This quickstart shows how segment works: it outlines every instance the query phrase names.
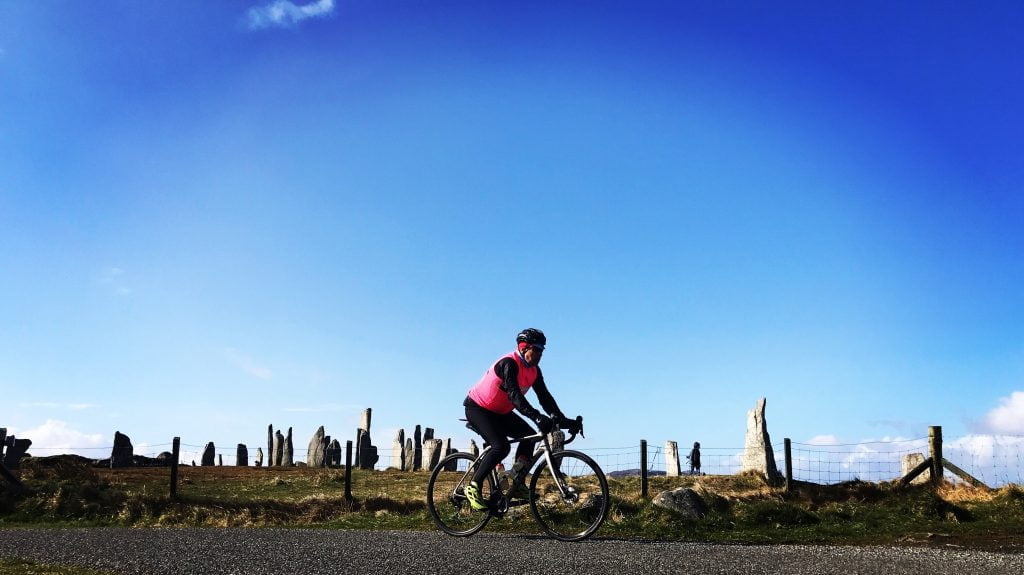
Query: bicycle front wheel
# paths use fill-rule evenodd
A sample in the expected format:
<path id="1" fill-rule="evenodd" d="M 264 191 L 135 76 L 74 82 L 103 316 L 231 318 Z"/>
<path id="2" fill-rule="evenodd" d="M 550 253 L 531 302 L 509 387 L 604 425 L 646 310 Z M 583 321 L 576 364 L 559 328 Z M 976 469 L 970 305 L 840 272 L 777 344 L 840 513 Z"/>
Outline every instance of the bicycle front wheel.
<path id="1" fill-rule="evenodd" d="M 552 454 L 553 470 L 546 462 L 537 468 L 532 477 L 530 485 L 530 507 L 536 521 L 547 534 L 561 541 L 580 541 L 592 535 L 604 521 L 610 504 L 608 484 L 603 471 L 590 457 L 580 452 L 568 450 Z"/>
<path id="2" fill-rule="evenodd" d="M 489 511 L 477 511 L 472 509 L 464 493 L 464 489 L 472 479 L 475 468 L 475 458 L 466 453 L 453 453 L 440 461 L 431 474 L 427 488 L 427 506 L 433 520 L 442 531 L 455 536 L 469 536 L 481 530 L 487 523 L 491 516 Z M 494 488 L 489 474 L 481 488 L 483 497 L 488 501 Z"/>

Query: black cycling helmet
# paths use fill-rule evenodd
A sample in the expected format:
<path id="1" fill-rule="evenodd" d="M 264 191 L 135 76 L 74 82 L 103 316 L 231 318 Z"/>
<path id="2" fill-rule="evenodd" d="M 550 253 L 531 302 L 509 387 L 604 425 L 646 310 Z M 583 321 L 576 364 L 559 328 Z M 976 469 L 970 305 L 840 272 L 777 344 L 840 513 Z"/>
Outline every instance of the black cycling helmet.
<path id="1" fill-rule="evenodd" d="M 542 331 L 534 328 L 526 328 L 518 334 L 516 339 L 517 343 L 525 343 L 531 345 L 535 345 L 546 346 L 546 337 Z"/>

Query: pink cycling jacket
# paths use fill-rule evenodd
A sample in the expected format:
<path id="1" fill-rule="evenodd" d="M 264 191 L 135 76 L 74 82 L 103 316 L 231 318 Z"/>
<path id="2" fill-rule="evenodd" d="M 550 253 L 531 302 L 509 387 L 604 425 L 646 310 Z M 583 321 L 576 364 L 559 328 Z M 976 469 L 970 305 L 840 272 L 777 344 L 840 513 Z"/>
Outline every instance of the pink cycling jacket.
<path id="1" fill-rule="evenodd" d="M 490 411 L 501 414 L 507 414 L 514 410 L 514 406 L 506 392 L 500 388 L 501 379 L 496 375 L 493 364 L 477 384 L 469 390 L 468 396 L 478 405 Z M 537 379 L 539 370 L 536 366 L 530 367 L 516 351 L 496 360 L 495 364 L 506 358 L 514 358 L 518 367 L 518 384 L 521 392 L 525 394 L 533 385 Z"/>

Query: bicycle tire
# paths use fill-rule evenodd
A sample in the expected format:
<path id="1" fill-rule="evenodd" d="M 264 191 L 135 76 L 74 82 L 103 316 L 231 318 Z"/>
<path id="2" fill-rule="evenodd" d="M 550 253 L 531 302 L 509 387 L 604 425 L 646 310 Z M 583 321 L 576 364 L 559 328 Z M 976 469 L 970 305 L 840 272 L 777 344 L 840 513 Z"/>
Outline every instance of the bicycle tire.
<path id="1" fill-rule="evenodd" d="M 608 484 L 604 473 L 594 460 L 581 452 L 566 450 L 551 454 L 556 470 L 574 496 L 569 498 L 563 497 L 556 483 L 558 478 L 549 467 L 546 461 L 534 471 L 530 484 L 530 507 L 535 520 L 549 536 L 562 541 L 580 541 L 592 535 L 601 525 L 606 518 L 610 502 Z"/>
<path id="2" fill-rule="evenodd" d="M 473 510 L 462 491 L 472 478 L 475 458 L 466 453 L 454 453 L 441 460 L 431 473 L 427 487 L 427 504 L 429 512 L 436 525 L 447 534 L 455 536 L 470 536 L 481 530 L 491 518 L 491 514 L 488 510 L 483 511 Z M 489 475 L 481 489 L 486 501 L 494 489 Z"/>

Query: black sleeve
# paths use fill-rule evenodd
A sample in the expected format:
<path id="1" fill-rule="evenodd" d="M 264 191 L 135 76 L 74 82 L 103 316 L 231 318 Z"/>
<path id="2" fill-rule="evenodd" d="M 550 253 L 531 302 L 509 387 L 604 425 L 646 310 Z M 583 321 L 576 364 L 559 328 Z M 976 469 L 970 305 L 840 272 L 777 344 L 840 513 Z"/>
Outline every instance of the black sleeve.
<path id="1" fill-rule="evenodd" d="M 531 420 L 535 421 L 540 412 L 533 407 L 526 399 L 519 388 L 518 381 L 518 366 L 515 360 L 511 358 L 504 358 L 495 363 L 495 372 L 501 380 L 500 388 L 505 391 L 510 400 L 518 411 Z M 538 377 L 533 386 L 539 398 L 541 405 L 549 414 L 561 416 L 561 412 L 547 388 L 542 375 L 538 367 Z"/>

